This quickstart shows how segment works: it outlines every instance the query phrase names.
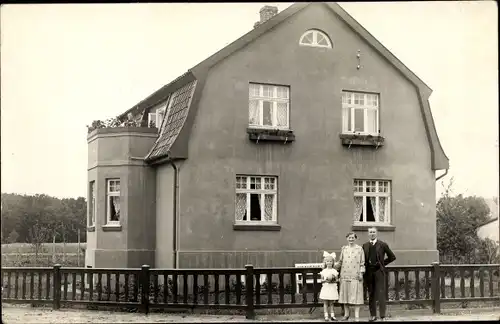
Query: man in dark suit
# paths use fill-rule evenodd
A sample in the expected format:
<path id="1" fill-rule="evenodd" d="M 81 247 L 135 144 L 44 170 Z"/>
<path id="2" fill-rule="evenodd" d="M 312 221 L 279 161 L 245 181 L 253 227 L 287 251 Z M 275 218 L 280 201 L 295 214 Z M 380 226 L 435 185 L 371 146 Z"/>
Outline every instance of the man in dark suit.
<path id="1" fill-rule="evenodd" d="M 386 312 L 386 305 L 385 292 L 386 288 L 385 284 L 386 278 L 386 266 L 390 263 L 397 259 L 389 247 L 387 243 L 377 239 L 377 229 L 373 227 L 368 229 L 369 242 L 363 243 L 363 248 L 365 256 L 365 273 L 364 277 L 365 283 L 368 289 L 369 299 L 370 321 L 376 321 L 376 302 L 378 299 L 379 305 L 379 312 L 381 320 L 385 320 Z"/>

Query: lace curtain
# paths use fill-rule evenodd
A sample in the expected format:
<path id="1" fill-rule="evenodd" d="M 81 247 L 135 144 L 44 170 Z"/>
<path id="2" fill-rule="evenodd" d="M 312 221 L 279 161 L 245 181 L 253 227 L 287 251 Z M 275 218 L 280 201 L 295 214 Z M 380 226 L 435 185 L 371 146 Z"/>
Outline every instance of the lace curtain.
<path id="1" fill-rule="evenodd" d="M 261 210 L 264 210 L 264 219 L 262 220 L 268 221 L 272 221 L 273 217 L 274 199 L 275 199 L 274 195 L 270 194 L 265 194 L 263 200 L 261 194 L 257 194 L 259 205 Z M 246 216 L 247 200 L 247 193 L 238 193 L 236 196 L 236 220 L 238 221 L 247 220 Z"/>
<path id="2" fill-rule="evenodd" d="M 376 201 L 377 197 L 370 197 L 371 207 L 372 205 L 372 210 L 374 211 L 375 219 L 376 221 L 380 222 L 384 222 L 385 220 L 385 208 L 386 198 L 384 197 L 378 197 L 379 201 L 379 208 L 377 211 L 376 206 Z M 378 217 L 377 219 L 376 215 L 378 215 Z"/>
<path id="3" fill-rule="evenodd" d="M 254 125 L 258 125 L 260 121 L 259 118 L 259 101 L 257 100 L 250 100 L 249 107 L 249 120 L 250 124 Z"/>
<path id="4" fill-rule="evenodd" d="M 112 212 L 111 219 L 113 221 L 119 221 L 120 219 L 120 197 L 115 197 L 112 197 L 112 202 L 114 211 L 114 215 Z"/>
<path id="5" fill-rule="evenodd" d="M 384 222 L 385 220 L 386 202 L 386 199 L 388 199 L 384 197 L 380 197 L 379 200 L 379 212 L 378 210 L 379 216 L 379 220 L 380 222 Z"/>
<path id="6" fill-rule="evenodd" d="M 363 209 L 363 198 L 361 197 L 354 197 L 354 210 L 353 219 L 356 223 L 356 221 L 361 221 L 360 217 Z"/>

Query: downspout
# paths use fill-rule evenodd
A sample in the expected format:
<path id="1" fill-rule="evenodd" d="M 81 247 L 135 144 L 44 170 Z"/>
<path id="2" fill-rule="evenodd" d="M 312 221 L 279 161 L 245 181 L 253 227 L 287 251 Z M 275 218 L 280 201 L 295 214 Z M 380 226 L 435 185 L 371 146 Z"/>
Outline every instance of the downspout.
<path id="1" fill-rule="evenodd" d="M 448 169 L 446 169 L 444 174 L 443 174 L 437 178 L 436 179 L 435 181 L 437 181 L 441 179 L 442 178 L 447 175 L 448 171 Z"/>
<path id="2" fill-rule="evenodd" d="M 178 180 L 178 174 L 179 170 L 177 166 L 174 162 L 170 160 L 170 164 L 174 170 L 174 176 L 173 199 L 173 251 L 174 257 L 173 264 L 173 268 L 176 269 L 178 268 L 178 256 L 177 235 L 177 223 L 178 225 L 177 216 L 177 205 L 178 187 L 179 189 Z"/>

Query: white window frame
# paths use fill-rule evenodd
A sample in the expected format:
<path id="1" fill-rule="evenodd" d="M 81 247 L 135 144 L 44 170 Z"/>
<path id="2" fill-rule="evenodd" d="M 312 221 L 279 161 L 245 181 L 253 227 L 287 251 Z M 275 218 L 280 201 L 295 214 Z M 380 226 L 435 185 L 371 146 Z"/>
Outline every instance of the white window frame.
<path id="1" fill-rule="evenodd" d="M 152 120 L 153 121 L 155 122 L 155 127 L 159 129 L 160 131 L 162 124 L 162 122 L 167 118 L 170 111 L 171 103 L 169 99 L 171 98 L 167 98 L 167 100 L 162 105 L 157 108 L 152 112 L 148 113 L 148 128 Z"/>
<path id="2" fill-rule="evenodd" d="M 275 129 L 288 130 L 290 127 L 290 90 L 289 86 L 279 85 L 261 84 L 253 82 L 249 84 L 249 126 L 252 128 L 271 129 Z M 271 102 L 272 106 L 272 125 L 263 125 L 263 113 L 264 101 Z M 287 103 L 287 114 L 286 125 L 278 126 L 278 119 L 277 115 L 278 109 L 278 103 Z M 258 101 L 259 118 L 259 124 L 252 124 L 250 117 L 250 103 L 253 99 Z M 278 98 L 278 88 L 286 89 L 287 98 Z M 264 87 L 272 87 L 272 97 L 264 97 Z M 251 90 L 252 86 L 259 86 L 259 95 L 254 95 Z"/>
<path id="3" fill-rule="evenodd" d="M 96 215 L 97 211 L 96 200 L 96 188 L 95 181 L 90 181 L 89 184 L 89 205 L 88 212 L 89 210 L 88 217 L 88 226 L 90 227 L 94 227 L 96 222 Z"/>
<path id="4" fill-rule="evenodd" d="M 278 189 L 278 178 L 275 176 L 242 175 L 241 175 L 236 175 L 236 182 L 238 178 L 242 178 L 246 180 L 246 188 L 244 189 L 237 188 L 237 187 L 235 182 L 235 224 L 242 225 L 266 225 L 277 224 L 277 211 Z M 273 203 L 272 220 L 267 222 L 265 219 L 265 202 L 263 206 L 261 206 L 261 221 L 250 220 L 250 206 L 251 202 L 250 197 L 251 194 L 259 194 L 261 197 L 261 201 L 265 201 L 265 195 L 274 195 Z M 236 220 L 237 194 L 246 194 L 246 208 L 247 220 Z M 260 189 L 250 189 L 251 178 L 260 179 Z M 265 179 L 274 179 L 274 189 L 265 189 Z"/>
<path id="5" fill-rule="evenodd" d="M 369 225 L 373 226 L 380 225 L 391 225 L 391 181 L 387 180 L 356 179 L 355 178 L 353 185 L 354 197 L 363 197 L 363 211 L 362 209 L 363 221 L 354 221 L 354 225 Z M 376 197 L 376 208 L 374 212 L 374 217 L 375 221 L 371 222 L 366 220 L 367 214 L 367 197 Z M 383 197 L 386 198 L 385 213 L 385 218 L 383 222 L 379 222 L 379 197 Z M 375 182 L 375 192 L 367 192 L 367 182 Z M 381 193 L 380 184 L 382 183 L 387 184 L 387 191 Z M 358 186 L 360 181 L 362 185 L 361 188 L 362 191 L 357 191 L 357 184 Z"/>
<path id="6" fill-rule="evenodd" d="M 380 132 L 379 115 L 380 99 L 380 95 L 376 93 L 369 93 L 349 91 L 342 91 L 342 134 L 350 134 L 373 135 L 378 136 Z M 364 123 L 363 127 L 363 131 L 355 131 L 355 115 L 356 110 L 363 110 L 363 119 Z M 367 131 L 369 123 L 368 112 L 370 111 L 375 112 L 375 131 L 371 132 Z M 363 104 L 355 104 L 356 95 L 359 98 L 363 98 Z M 375 99 L 375 104 L 369 104 L 369 99 Z M 350 125 L 348 125 L 348 114 L 350 114 Z"/>
<path id="7" fill-rule="evenodd" d="M 317 47 L 328 48 L 332 48 L 332 44 L 330 39 L 327 34 L 319 30 L 313 29 L 306 31 L 301 37 L 299 43 L 299 45 L 304 46 Z M 322 35 L 328 44 L 328 45 L 319 44 L 318 41 L 318 35 Z M 311 34 L 312 34 L 313 39 L 312 43 L 305 43 L 304 41 L 306 37 Z"/>
<path id="8" fill-rule="evenodd" d="M 106 179 L 106 225 L 120 225 L 120 223 L 122 216 L 122 212 L 123 202 L 121 198 L 121 182 L 119 178 L 109 178 L 111 179 Z M 111 220 L 111 197 L 119 197 L 120 199 L 120 209 L 119 220 L 117 221 Z M 120 187 L 120 190 L 117 190 L 111 191 L 111 183 L 115 183 L 114 184 L 118 183 Z"/>

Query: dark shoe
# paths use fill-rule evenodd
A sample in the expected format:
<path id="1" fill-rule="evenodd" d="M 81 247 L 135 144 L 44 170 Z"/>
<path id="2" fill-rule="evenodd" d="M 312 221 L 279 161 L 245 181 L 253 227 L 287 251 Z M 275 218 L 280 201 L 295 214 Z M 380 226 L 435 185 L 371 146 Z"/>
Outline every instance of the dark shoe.
<path id="1" fill-rule="evenodd" d="M 332 321 L 337 321 L 336 317 L 333 316 L 329 319 Z"/>
<path id="2" fill-rule="evenodd" d="M 349 316 L 344 316 L 342 319 L 342 321 L 348 321 L 349 320 Z"/>
<path id="3" fill-rule="evenodd" d="M 369 319 L 369 322 L 372 322 L 377 320 L 377 317 L 373 316 L 372 315 Z"/>

